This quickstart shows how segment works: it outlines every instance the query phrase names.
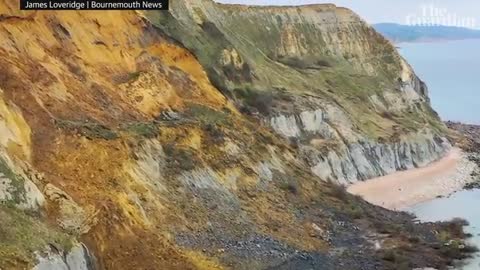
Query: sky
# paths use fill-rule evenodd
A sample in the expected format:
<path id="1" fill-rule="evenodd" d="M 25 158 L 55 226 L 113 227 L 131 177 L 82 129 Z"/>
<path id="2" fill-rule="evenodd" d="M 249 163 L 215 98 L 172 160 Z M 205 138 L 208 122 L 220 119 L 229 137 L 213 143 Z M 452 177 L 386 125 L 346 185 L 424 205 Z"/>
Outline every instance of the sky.
<path id="1" fill-rule="evenodd" d="M 476 0 L 427 0 L 423 1 L 413 0 L 332 0 L 328 1 L 316 0 L 216 0 L 217 2 L 259 5 L 295 5 L 321 3 L 333 3 L 339 6 L 347 7 L 359 14 L 370 23 L 393 22 L 403 24 L 414 24 L 432 21 L 444 25 L 462 26 L 473 28 L 480 28 L 480 1 Z"/>

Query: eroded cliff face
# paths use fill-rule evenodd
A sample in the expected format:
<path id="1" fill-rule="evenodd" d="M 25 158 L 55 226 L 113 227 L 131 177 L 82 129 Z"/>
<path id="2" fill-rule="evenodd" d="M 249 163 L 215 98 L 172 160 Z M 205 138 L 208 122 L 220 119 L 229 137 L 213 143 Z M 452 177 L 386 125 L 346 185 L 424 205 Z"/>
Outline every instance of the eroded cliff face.
<path id="1" fill-rule="evenodd" d="M 299 114 L 289 115 L 281 115 L 270 118 L 270 124 L 276 132 L 293 141 L 299 149 L 301 154 L 312 168 L 313 173 L 324 179 L 346 185 L 359 181 L 366 180 L 392 173 L 396 171 L 405 170 L 425 166 L 443 157 L 451 148 L 450 142 L 446 138 L 427 127 L 393 138 L 389 142 L 383 139 L 376 140 L 363 136 L 354 130 L 348 116 L 337 108 L 329 105 L 324 106 L 314 111 L 304 111 Z"/>
<path id="2" fill-rule="evenodd" d="M 445 128 L 429 105 L 428 92 L 426 87 L 392 45 L 351 11 L 331 5 L 315 5 L 299 7 L 251 7 L 222 5 L 209 1 L 175 1 L 171 13 L 148 13 L 147 17 L 160 28 L 193 51 L 206 68 L 212 81 L 225 95 L 230 96 L 247 112 L 258 113 L 279 134 L 300 144 L 314 173 L 323 178 L 346 183 L 363 180 L 395 171 L 424 165 L 441 157 L 450 146 L 442 134 Z"/>
<path id="3" fill-rule="evenodd" d="M 402 169 L 423 165 L 440 156 L 447 147 L 442 138 L 442 126 L 429 107 L 426 89 L 390 44 L 348 10 L 326 5 L 291 8 L 259 8 L 219 5 L 209 1 L 174 1 L 171 12 L 155 13 L 119 12 L 19 12 L 15 2 L 0 0 L 0 202 L 0 268 L 5 269 L 264 269 L 268 268 L 303 269 L 308 265 L 334 269 L 339 265 L 348 269 L 380 267 L 395 270 L 398 263 L 382 259 L 385 250 L 394 252 L 404 246 L 408 265 L 416 267 L 444 267 L 451 259 L 432 247 L 442 242 L 432 231 L 444 231 L 444 226 L 412 224 L 409 216 L 373 207 L 326 180 L 350 182 Z M 412 233 L 420 239 L 409 241 Z"/>

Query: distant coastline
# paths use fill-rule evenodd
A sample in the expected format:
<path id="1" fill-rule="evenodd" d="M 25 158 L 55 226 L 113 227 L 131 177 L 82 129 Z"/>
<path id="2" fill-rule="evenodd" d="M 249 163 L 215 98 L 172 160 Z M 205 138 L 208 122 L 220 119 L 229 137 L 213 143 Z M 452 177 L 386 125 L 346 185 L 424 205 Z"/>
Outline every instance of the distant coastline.
<path id="1" fill-rule="evenodd" d="M 414 26 L 391 23 L 379 23 L 372 26 L 380 33 L 395 44 L 404 43 L 417 43 L 440 42 L 458 40 L 480 39 L 480 30 L 459 27 L 445 26 Z"/>

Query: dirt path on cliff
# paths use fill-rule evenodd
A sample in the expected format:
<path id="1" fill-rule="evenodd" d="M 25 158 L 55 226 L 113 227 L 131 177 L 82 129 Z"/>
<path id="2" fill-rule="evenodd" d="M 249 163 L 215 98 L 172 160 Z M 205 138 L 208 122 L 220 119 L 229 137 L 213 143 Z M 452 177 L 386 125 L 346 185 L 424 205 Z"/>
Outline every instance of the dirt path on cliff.
<path id="1" fill-rule="evenodd" d="M 348 191 L 353 194 L 361 196 L 371 203 L 393 210 L 401 210 L 412 206 L 419 203 L 433 199 L 439 196 L 446 196 L 463 188 L 465 184 L 471 180 L 470 174 L 474 169 L 474 164 L 468 160 L 464 153 L 459 148 L 452 148 L 448 154 L 442 159 L 422 168 L 418 168 L 394 173 L 386 176 L 380 177 L 363 182 L 359 182 L 348 187 Z"/>

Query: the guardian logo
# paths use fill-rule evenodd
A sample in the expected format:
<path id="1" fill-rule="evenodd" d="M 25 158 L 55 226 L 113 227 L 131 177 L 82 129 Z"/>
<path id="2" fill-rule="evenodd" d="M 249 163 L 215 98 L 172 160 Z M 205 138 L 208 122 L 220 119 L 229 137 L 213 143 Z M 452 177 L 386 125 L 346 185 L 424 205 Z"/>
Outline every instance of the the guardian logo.
<path id="1" fill-rule="evenodd" d="M 476 19 L 472 17 L 467 17 L 459 16 L 458 14 L 449 12 L 447 8 L 437 7 L 432 3 L 430 4 L 424 4 L 419 7 L 419 12 L 410 14 L 406 16 L 406 24 L 410 26 L 450 26 L 457 27 L 476 28 Z"/>

